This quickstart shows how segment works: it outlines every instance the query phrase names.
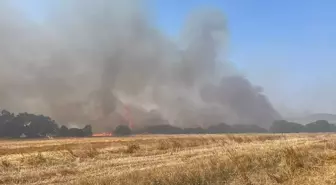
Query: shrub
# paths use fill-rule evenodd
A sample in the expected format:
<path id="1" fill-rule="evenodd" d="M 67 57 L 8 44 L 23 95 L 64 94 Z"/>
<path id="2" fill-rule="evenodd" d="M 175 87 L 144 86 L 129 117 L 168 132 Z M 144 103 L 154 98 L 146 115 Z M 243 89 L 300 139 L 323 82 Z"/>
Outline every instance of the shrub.
<path id="1" fill-rule="evenodd" d="M 140 145 L 136 143 L 134 143 L 129 145 L 128 145 L 125 152 L 128 153 L 134 153 L 138 150 L 140 149 Z"/>

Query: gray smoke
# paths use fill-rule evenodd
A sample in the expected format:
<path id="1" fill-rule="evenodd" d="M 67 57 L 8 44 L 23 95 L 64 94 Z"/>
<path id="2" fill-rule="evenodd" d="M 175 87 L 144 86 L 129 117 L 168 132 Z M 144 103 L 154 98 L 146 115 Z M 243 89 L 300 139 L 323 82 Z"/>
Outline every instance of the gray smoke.
<path id="1" fill-rule="evenodd" d="M 116 125 L 124 122 L 124 105 L 129 105 L 135 125 L 146 124 L 146 120 L 166 119 L 172 124 L 180 126 L 205 126 L 221 122 L 267 125 L 279 116 L 265 96 L 245 78 L 224 73 L 230 71 L 228 63 L 224 60 L 227 28 L 223 14 L 218 10 L 197 11 L 188 18 L 181 32 L 180 43 L 174 43 L 160 32 L 151 21 L 141 1 L 77 0 L 60 0 L 46 3 L 46 14 L 44 24 L 38 24 L 28 19 L 20 12 L 8 5 L 8 1 L 1 1 L 0 8 L 0 75 L 0 106 L 15 111 L 25 111 L 48 114 L 62 124 L 93 124 L 94 129 L 98 131 L 110 129 Z"/>

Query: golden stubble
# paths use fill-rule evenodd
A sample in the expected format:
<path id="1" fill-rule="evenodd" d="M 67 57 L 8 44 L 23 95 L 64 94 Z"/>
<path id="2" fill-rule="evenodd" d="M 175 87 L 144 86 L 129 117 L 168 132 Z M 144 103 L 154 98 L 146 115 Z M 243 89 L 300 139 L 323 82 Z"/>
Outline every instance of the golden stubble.
<path id="1" fill-rule="evenodd" d="M 242 184 L 246 185 L 269 184 L 333 184 L 336 179 L 336 137 L 332 134 L 290 134 L 286 135 L 280 134 L 232 134 L 226 135 L 146 135 L 129 137 L 91 138 L 67 138 L 48 140 L 0 140 L 0 184 L 73 184 L 82 185 L 104 184 L 108 185 L 141 184 L 161 184 L 165 185 L 176 184 L 201 184 Z"/>

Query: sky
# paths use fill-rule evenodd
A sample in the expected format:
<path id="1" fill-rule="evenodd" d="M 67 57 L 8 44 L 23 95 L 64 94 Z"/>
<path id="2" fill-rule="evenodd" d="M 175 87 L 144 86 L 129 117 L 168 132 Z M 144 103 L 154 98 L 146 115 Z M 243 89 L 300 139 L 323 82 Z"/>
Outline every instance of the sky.
<path id="1" fill-rule="evenodd" d="M 228 28 L 228 53 L 227 60 L 232 63 L 235 67 L 255 84 L 263 87 L 265 92 L 276 107 L 283 112 L 302 111 L 336 113 L 336 72 L 336 52 L 336 11 L 336 1 L 330 0 L 235 0 L 148 0 L 148 8 L 154 11 L 154 19 L 159 28 L 173 39 L 178 38 L 181 29 L 186 18 L 194 9 L 208 7 L 222 10 L 226 16 Z M 43 19 L 43 8 L 38 0 L 25 1 L 21 0 L 15 0 L 14 4 L 26 11 L 29 16 L 38 21 Z"/>

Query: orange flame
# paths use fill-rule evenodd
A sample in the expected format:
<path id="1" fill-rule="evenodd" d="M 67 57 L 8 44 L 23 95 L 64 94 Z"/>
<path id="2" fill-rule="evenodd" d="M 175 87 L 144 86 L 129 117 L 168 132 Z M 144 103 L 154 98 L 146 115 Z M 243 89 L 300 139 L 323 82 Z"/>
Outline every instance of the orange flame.
<path id="1" fill-rule="evenodd" d="M 107 137 L 112 136 L 112 133 L 106 133 L 108 132 L 104 133 L 98 133 L 91 135 L 94 137 Z"/>

